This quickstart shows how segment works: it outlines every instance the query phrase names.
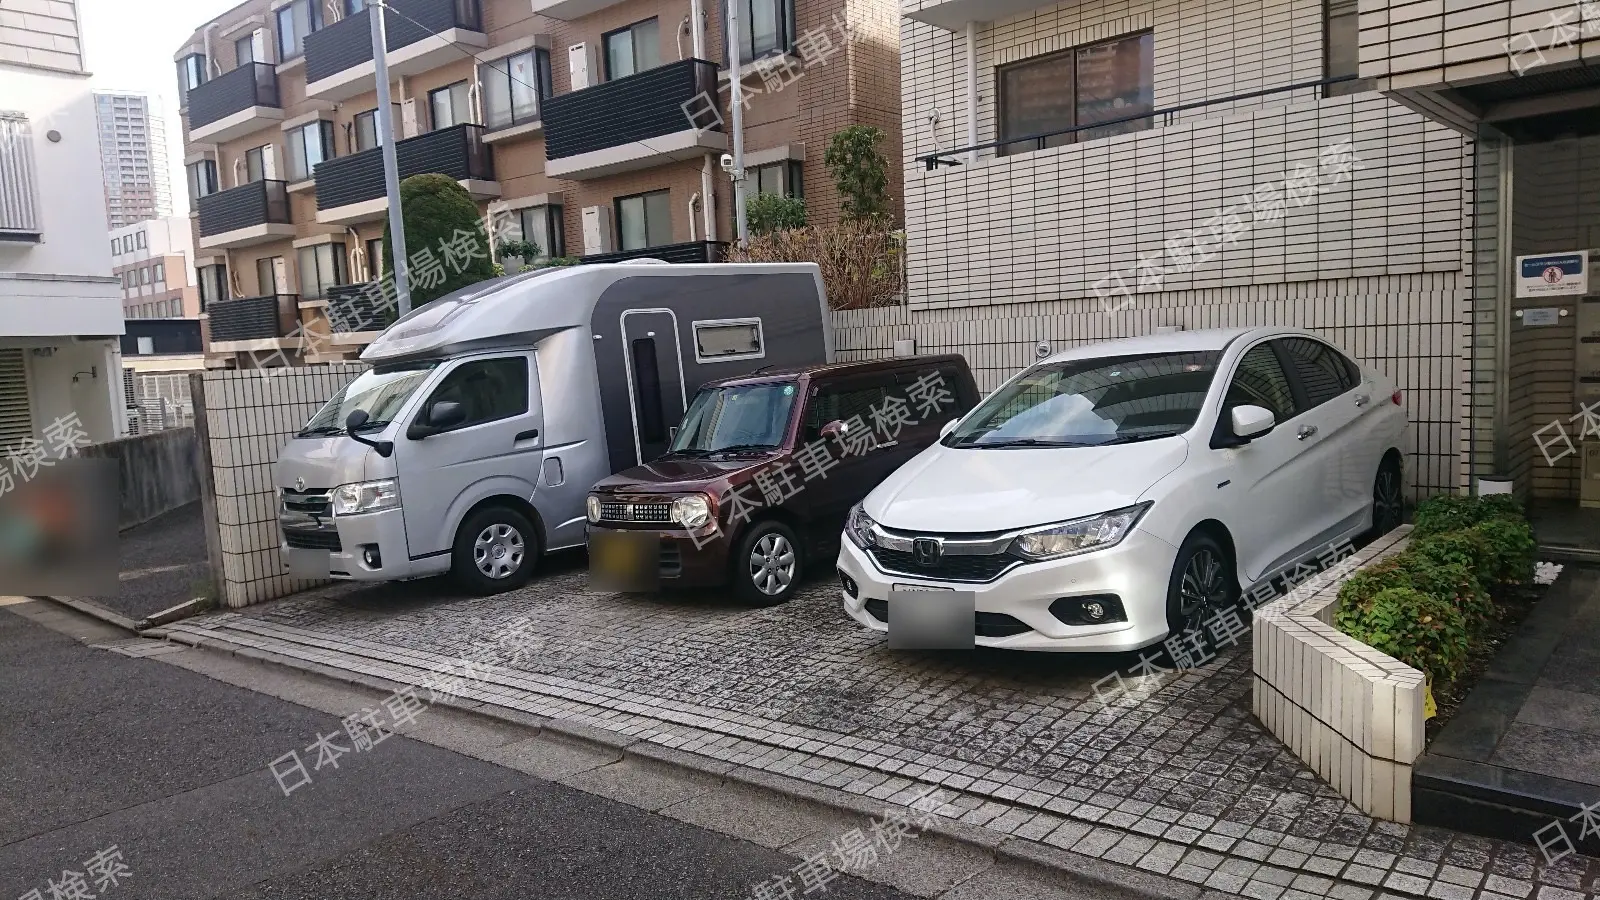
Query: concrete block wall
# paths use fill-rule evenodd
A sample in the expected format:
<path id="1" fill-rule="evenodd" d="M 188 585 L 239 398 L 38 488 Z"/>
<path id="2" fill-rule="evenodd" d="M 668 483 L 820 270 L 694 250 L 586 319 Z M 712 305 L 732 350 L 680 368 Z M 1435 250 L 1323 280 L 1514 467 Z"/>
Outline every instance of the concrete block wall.
<path id="1" fill-rule="evenodd" d="M 118 528 L 125 529 L 143 523 L 165 513 L 199 500 L 200 494 L 195 457 L 195 431 L 191 426 L 110 441 L 81 448 L 82 457 L 116 460 L 119 481 L 119 507 Z"/>
<path id="2" fill-rule="evenodd" d="M 1413 764 L 1424 748 L 1424 674 L 1338 631 L 1332 624 L 1342 579 L 1313 579 L 1255 612 L 1252 647 L 1254 675 L 1253 711 L 1265 726 L 1342 795 L 1368 815 L 1404 823 L 1411 822 L 1411 781 Z M 1364 548 L 1355 558 L 1351 572 L 1400 552 L 1408 544 L 1409 525 Z"/>
<path id="3" fill-rule="evenodd" d="M 221 602 L 231 608 L 267 601 L 314 586 L 315 582 L 289 578 L 278 550 L 281 538 L 277 522 L 277 493 L 273 481 L 273 464 L 288 441 L 332 395 L 367 367 L 360 363 L 342 363 L 261 371 L 208 371 L 203 374 L 205 417 L 199 428 L 207 440 L 216 505 L 216 524 L 221 560 Z"/>

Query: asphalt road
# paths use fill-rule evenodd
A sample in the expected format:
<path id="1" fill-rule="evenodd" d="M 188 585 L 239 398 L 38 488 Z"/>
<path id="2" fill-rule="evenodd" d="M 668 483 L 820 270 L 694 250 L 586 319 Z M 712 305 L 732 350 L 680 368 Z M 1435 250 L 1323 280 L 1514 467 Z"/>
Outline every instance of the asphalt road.
<path id="1" fill-rule="evenodd" d="M 267 766 L 270 761 L 341 727 L 334 715 L 221 682 L 153 658 L 133 658 L 94 648 L 14 614 L 20 607 L 0 608 L 0 898 L 51 896 L 49 884 L 114 844 L 128 873 L 112 886 L 85 881 L 94 896 L 110 898 L 428 898 L 750 898 L 753 884 L 792 869 L 796 859 L 770 849 L 398 735 L 315 776 L 314 783 L 285 797 Z M 845 876 L 828 883 L 826 896 L 840 900 L 908 897 L 888 887 Z"/>
<path id="2" fill-rule="evenodd" d="M 115 596 L 90 598 L 96 603 L 135 621 L 209 592 L 209 570 L 201 504 L 196 501 L 122 533 L 118 537 L 119 587 Z"/>

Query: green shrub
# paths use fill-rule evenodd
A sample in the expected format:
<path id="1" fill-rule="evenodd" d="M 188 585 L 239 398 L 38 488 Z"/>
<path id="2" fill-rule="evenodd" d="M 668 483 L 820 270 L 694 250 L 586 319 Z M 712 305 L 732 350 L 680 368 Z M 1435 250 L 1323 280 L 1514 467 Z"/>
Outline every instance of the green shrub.
<path id="1" fill-rule="evenodd" d="M 1485 496 L 1439 495 L 1425 500 L 1416 506 L 1412 537 L 1417 538 L 1470 528 L 1482 522 L 1502 518 L 1523 519 L 1523 508 L 1513 494 L 1498 494 Z"/>
<path id="2" fill-rule="evenodd" d="M 1524 584 L 1531 582 L 1534 572 L 1537 543 L 1531 526 L 1525 520 L 1509 518 L 1496 518 L 1478 523 L 1470 530 L 1483 541 L 1486 551 L 1480 581 L 1489 584 L 1501 585 Z"/>
<path id="3" fill-rule="evenodd" d="M 1467 657 L 1469 634 L 1463 613 L 1449 602 L 1414 588 L 1389 587 L 1349 607 L 1342 604 L 1336 618 L 1339 629 L 1362 642 L 1424 672 L 1434 679 L 1455 679 Z"/>
<path id="4" fill-rule="evenodd" d="M 1449 604 L 1460 611 L 1469 627 L 1476 629 L 1486 622 L 1492 611 L 1492 602 L 1475 576 L 1473 564 L 1448 561 L 1448 553 L 1458 550 L 1453 543 L 1432 547 L 1425 546 L 1418 552 L 1411 548 L 1378 564 L 1364 569 L 1351 576 L 1340 589 L 1338 609 L 1361 607 L 1382 591 L 1402 588 L 1418 590 Z"/>
<path id="5" fill-rule="evenodd" d="M 406 247 L 412 265 L 408 267 L 412 308 L 417 307 L 459 289 L 496 276 L 496 263 L 490 259 L 489 242 L 476 202 L 457 181 L 443 174 L 419 174 L 404 179 L 400 185 L 401 208 Z M 458 230 L 469 233 L 468 242 L 476 241 L 477 252 L 467 259 L 443 265 L 442 243 L 456 243 Z M 415 264 L 423 250 L 429 253 L 444 266 L 434 272 L 425 272 Z M 386 224 L 383 239 L 383 252 L 386 260 L 393 260 L 392 235 Z"/>
<path id="6" fill-rule="evenodd" d="M 846 221 L 883 225 L 892 215 L 887 159 L 879 147 L 887 137 L 882 129 L 866 125 L 851 125 L 833 135 L 824 153 L 824 163 L 833 177 L 840 199 L 841 217 Z"/>
<path id="7" fill-rule="evenodd" d="M 771 193 L 760 193 L 748 200 L 746 204 L 747 221 L 752 236 L 762 236 L 778 231 L 805 227 L 808 221 L 804 200 Z"/>

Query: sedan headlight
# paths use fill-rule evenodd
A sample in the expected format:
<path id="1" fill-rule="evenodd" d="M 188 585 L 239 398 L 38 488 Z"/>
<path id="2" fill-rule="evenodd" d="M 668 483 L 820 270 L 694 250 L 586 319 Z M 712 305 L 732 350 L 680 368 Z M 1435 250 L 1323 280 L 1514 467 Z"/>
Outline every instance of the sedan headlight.
<path id="1" fill-rule="evenodd" d="M 864 512 L 863 505 L 858 503 L 851 510 L 847 519 L 845 532 L 857 545 L 865 549 L 876 545 L 873 530 L 876 523 Z"/>
<path id="2" fill-rule="evenodd" d="M 1035 561 L 1050 560 L 1113 546 L 1122 540 L 1151 504 L 1144 503 L 1138 505 L 1054 525 L 1018 536 L 1012 541 L 1011 552 L 1023 558 Z"/>
<path id="3" fill-rule="evenodd" d="M 599 496 L 594 494 L 589 494 L 586 499 L 586 514 L 587 520 L 591 525 L 599 522 L 601 518 L 601 500 Z"/>
<path id="4" fill-rule="evenodd" d="M 400 507 L 400 496 L 397 479 L 386 479 L 377 481 L 341 485 L 332 492 L 332 509 L 335 516 L 352 515 Z"/>
<path id="5" fill-rule="evenodd" d="M 712 515 L 711 505 L 708 496 L 697 494 L 678 498 L 672 500 L 671 513 L 672 521 L 689 529 L 699 528 L 711 521 Z"/>

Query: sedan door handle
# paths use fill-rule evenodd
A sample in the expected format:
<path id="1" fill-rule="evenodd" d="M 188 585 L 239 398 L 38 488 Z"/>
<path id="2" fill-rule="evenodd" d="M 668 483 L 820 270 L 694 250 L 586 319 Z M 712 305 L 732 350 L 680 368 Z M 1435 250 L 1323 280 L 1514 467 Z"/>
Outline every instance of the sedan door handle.
<path id="1" fill-rule="evenodd" d="M 531 429 L 517 434 L 514 438 L 514 443 L 519 443 L 525 440 L 531 440 L 539 438 L 539 429 Z"/>
<path id="2" fill-rule="evenodd" d="M 1317 434 L 1319 429 L 1313 425 L 1302 425 L 1299 429 L 1297 435 L 1297 439 L 1303 441 Z"/>
<path id="3" fill-rule="evenodd" d="M 1364 407 L 1370 403 L 1370 395 L 1357 395 L 1354 401 L 1357 408 Z"/>

